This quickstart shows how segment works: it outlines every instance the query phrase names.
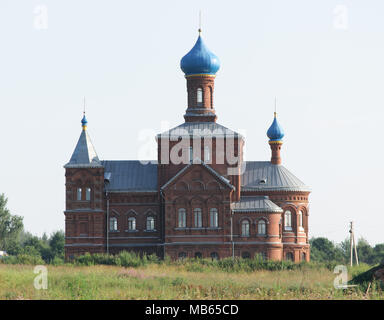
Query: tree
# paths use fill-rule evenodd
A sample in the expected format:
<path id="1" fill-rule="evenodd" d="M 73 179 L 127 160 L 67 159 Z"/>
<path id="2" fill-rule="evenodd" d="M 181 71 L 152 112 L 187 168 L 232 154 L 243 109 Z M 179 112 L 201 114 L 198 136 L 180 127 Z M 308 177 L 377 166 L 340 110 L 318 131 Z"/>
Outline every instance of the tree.
<path id="1" fill-rule="evenodd" d="M 64 252 L 65 236 L 63 231 L 55 231 L 51 236 L 49 240 L 49 244 L 51 249 L 51 253 L 53 258 L 57 257 L 60 258 L 64 259 Z"/>
<path id="2" fill-rule="evenodd" d="M 357 248 L 357 250 L 359 261 L 371 264 L 373 263 L 374 257 L 373 253 L 374 253 L 373 249 L 369 244 L 364 238 L 360 238 L 358 241 Z"/>
<path id="3" fill-rule="evenodd" d="M 23 218 L 19 216 L 15 215 L 11 215 L 10 211 L 7 208 L 7 203 L 8 199 L 6 198 L 4 194 L 0 194 L 0 249 L 7 251 L 15 247 L 18 241 L 18 237 L 23 229 Z"/>
<path id="4" fill-rule="evenodd" d="M 343 255 L 341 249 L 337 246 L 331 241 L 323 237 L 315 238 L 310 239 L 311 251 L 311 260 L 320 262 L 339 261 L 343 261 Z"/>

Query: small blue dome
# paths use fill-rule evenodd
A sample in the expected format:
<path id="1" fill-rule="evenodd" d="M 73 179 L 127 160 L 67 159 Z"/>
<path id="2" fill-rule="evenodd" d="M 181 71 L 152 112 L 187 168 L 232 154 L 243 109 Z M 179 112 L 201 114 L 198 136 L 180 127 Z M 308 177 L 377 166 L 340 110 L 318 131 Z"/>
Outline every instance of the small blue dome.
<path id="1" fill-rule="evenodd" d="M 86 124 L 88 123 L 86 117 L 84 113 L 82 120 L 81 121 L 83 127 L 88 125 Z"/>
<path id="2" fill-rule="evenodd" d="M 196 43 L 192 49 L 181 59 L 180 67 L 186 76 L 196 74 L 204 74 L 215 75 L 220 67 L 220 63 L 219 58 L 208 49 L 204 43 L 200 34 Z"/>
<path id="3" fill-rule="evenodd" d="M 282 128 L 278 122 L 276 116 L 276 112 L 275 115 L 273 122 L 267 132 L 267 136 L 269 137 L 270 141 L 278 141 L 282 140 L 284 136 L 284 132 Z"/>

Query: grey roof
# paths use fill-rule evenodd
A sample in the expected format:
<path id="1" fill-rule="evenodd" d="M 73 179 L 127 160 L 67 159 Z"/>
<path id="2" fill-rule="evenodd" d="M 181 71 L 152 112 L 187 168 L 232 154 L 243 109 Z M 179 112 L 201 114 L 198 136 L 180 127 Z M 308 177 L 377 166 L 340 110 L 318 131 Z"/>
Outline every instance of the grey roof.
<path id="1" fill-rule="evenodd" d="M 283 166 L 281 165 L 275 165 L 268 161 L 246 161 L 246 166 L 245 171 L 242 176 L 242 190 L 250 190 L 273 191 L 303 191 L 308 192 L 312 190 L 306 185 Z"/>
<path id="2" fill-rule="evenodd" d="M 184 172 L 193 165 L 197 165 L 196 164 L 204 166 L 205 168 L 231 189 L 235 189 L 235 187 L 231 184 L 229 180 L 225 178 L 212 168 L 206 164 L 200 159 L 196 158 L 189 164 L 182 169 L 174 176 L 160 188 L 164 189 L 174 181 Z"/>
<path id="3" fill-rule="evenodd" d="M 108 191 L 134 191 L 138 192 L 151 191 L 157 191 L 157 163 L 151 161 L 147 164 L 138 160 L 129 160 L 125 161 L 113 160 L 107 160 L 101 162 L 105 169 L 104 170 L 105 173 L 110 173 L 110 182 L 108 186 Z"/>
<path id="4" fill-rule="evenodd" d="M 232 204 L 232 210 L 235 212 L 283 212 L 282 208 L 281 208 L 274 203 L 266 196 L 242 196 L 239 202 L 236 202 Z"/>
<path id="5" fill-rule="evenodd" d="M 75 167 L 73 168 L 82 167 L 101 167 L 100 161 L 98 157 L 87 130 L 83 130 L 80 136 L 77 144 L 69 162 L 63 167 L 68 168 Z"/>
<path id="6" fill-rule="evenodd" d="M 167 131 L 157 135 L 157 138 L 168 138 L 177 139 L 180 137 L 195 137 L 200 138 L 201 136 L 216 137 L 222 138 L 225 137 L 236 137 L 243 138 L 240 134 L 219 124 L 215 122 L 186 122 L 178 126 Z"/>

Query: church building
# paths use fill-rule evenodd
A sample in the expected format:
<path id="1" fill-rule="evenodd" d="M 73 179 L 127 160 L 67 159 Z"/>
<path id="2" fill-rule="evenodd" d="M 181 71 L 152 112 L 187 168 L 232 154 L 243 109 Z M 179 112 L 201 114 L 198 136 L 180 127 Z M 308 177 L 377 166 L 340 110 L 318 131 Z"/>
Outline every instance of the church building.
<path id="1" fill-rule="evenodd" d="M 174 259 L 201 257 L 217 259 L 228 257 L 252 258 L 256 255 L 273 260 L 309 261 L 308 221 L 309 211 L 308 198 L 310 190 L 306 185 L 282 165 L 281 155 L 284 133 L 275 113 L 272 124 L 267 131 L 268 141 L 271 151 L 271 161 L 243 161 L 244 136 L 219 124 L 214 106 L 214 91 L 215 77 L 220 65 L 219 58 L 206 47 L 199 29 L 199 36 L 194 46 L 181 60 L 181 68 L 185 75 L 187 88 L 187 108 L 184 115 L 185 122 L 168 131 L 156 135 L 158 160 L 147 162 L 136 160 L 100 160 L 92 143 L 88 130 L 85 114 L 81 122 L 82 132 L 69 162 L 64 166 L 66 179 L 65 238 L 65 255 L 67 260 L 85 253 L 106 253 L 115 254 L 123 250 L 156 255 L 163 257 L 167 255 Z"/>

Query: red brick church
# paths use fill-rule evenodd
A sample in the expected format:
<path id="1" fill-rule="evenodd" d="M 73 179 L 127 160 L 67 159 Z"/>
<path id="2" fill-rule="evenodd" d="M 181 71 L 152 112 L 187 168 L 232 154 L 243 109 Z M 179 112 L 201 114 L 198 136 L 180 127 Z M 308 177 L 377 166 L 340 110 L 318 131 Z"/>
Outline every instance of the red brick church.
<path id="1" fill-rule="evenodd" d="M 310 189 L 282 165 L 280 154 L 284 133 L 275 116 L 267 134 L 271 151 L 271 161 L 243 161 L 244 137 L 218 123 L 213 100 L 215 76 L 220 67 L 219 58 L 206 48 L 199 30 L 199 36 L 195 45 L 181 60 L 181 67 L 187 82 L 188 105 L 184 115 L 185 122 L 166 132 L 157 135 L 158 159 L 147 163 L 136 160 L 116 161 L 99 159 L 89 136 L 85 114 L 82 120 L 82 132 L 69 162 L 64 166 L 66 179 L 65 240 L 66 259 L 85 253 L 115 253 L 126 250 L 150 254 L 154 253 L 161 257 L 168 255 L 173 259 L 188 257 L 221 258 L 234 256 L 248 258 L 260 253 L 265 259 L 280 260 L 309 261 L 308 224 L 308 198 Z"/>

